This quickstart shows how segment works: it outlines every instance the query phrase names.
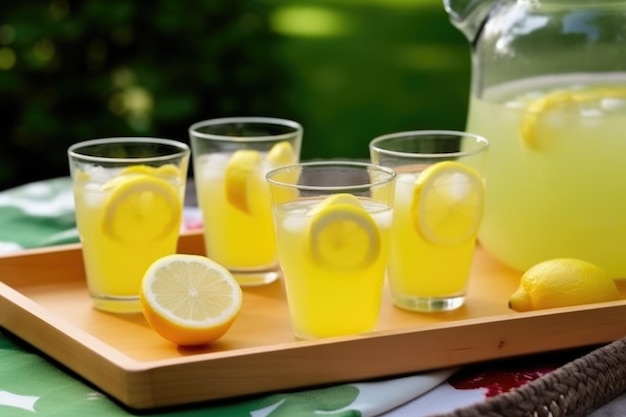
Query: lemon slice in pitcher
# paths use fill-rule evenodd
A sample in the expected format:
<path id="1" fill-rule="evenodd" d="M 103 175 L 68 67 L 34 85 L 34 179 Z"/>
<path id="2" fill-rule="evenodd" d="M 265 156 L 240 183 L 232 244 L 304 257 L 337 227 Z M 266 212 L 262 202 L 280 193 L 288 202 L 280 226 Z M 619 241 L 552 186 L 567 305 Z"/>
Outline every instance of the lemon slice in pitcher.
<path id="1" fill-rule="evenodd" d="M 419 234 L 428 242 L 434 245 L 453 245 L 463 243 L 475 237 L 480 224 L 484 203 L 484 187 L 482 179 L 474 169 L 461 163 L 452 161 L 446 161 L 431 165 L 418 176 L 414 190 L 411 209 L 414 227 Z"/>
<path id="2" fill-rule="evenodd" d="M 330 196 L 316 207 L 311 210 L 312 218 L 308 231 L 308 237 L 310 254 L 314 263 L 321 267 L 329 269 L 352 270 L 359 270 L 367 268 L 378 259 L 381 248 L 381 241 L 379 229 L 370 214 L 365 210 L 357 199 L 351 195 L 339 194 Z"/>
<path id="3" fill-rule="evenodd" d="M 551 111 L 560 111 L 569 114 L 578 115 L 582 115 L 584 109 L 592 108 L 600 109 L 602 105 L 602 101 L 606 99 L 617 99 L 626 100 L 626 87 L 608 86 L 591 86 L 585 88 L 553 91 L 531 101 L 526 108 L 526 111 L 520 127 L 520 133 L 524 144 L 528 147 L 536 150 L 541 147 L 541 139 L 538 134 L 541 118 Z"/>
<path id="4" fill-rule="evenodd" d="M 228 162 L 225 172 L 225 190 L 227 201 L 233 206 L 245 213 L 250 213 L 250 203 L 249 198 L 250 188 L 254 186 L 253 182 L 262 161 L 262 157 L 258 151 L 249 149 L 242 149 L 235 152 Z"/>
<path id="5" fill-rule="evenodd" d="M 148 242 L 163 237 L 179 227 L 182 215 L 182 209 L 176 188 L 167 181 L 151 175 L 134 174 L 118 176 L 103 185 L 102 190 L 108 192 L 108 196 L 104 204 L 103 213 L 103 230 L 106 235 L 115 240 L 123 242 Z"/>

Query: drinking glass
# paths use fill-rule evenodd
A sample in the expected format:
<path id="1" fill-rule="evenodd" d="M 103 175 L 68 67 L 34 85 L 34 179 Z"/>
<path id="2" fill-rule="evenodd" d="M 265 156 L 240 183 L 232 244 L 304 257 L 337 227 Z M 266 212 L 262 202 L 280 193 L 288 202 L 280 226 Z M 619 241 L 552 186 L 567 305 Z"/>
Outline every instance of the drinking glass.
<path id="1" fill-rule="evenodd" d="M 299 161 L 303 127 L 295 121 L 264 117 L 231 117 L 206 120 L 194 124 L 189 128 L 193 157 L 194 176 L 199 205 L 203 215 L 205 248 L 207 256 L 229 269 L 241 286 L 253 286 L 271 283 L 280 277 L 271 207 L 269 186 L 264 177 L 269 170 Z"/>
<path id="2" fill-rule="evenodd" d="M 392 169 L 365 163 L 345 161 L 318 161 L 291 165 L 271 171 L 267 176 L 271 189 L 280 263 L 284 272 L 284 280 L 292 325 L 297 339 L 310 339 L 364 333 L 375 329 L 379 316 L 384 278 L 389 251 L 389 230 L 391 226 L 395 173 Z"/>
<path id="3" fill-rule="evenodd" d="M 438 130 L 434 131 L 411 131 L 394 133 L 378 137 L 369 142 L 371 161 L 375 164 L 392 168 L 398 173 L 394 204 L 394 218 L 391 234 L 391 251 L 388 268 L 388 278 L 394 304 L 404 309 L 423 312 L 447 311 L 458 308 L 464 303 L 475 246 L 477 231 L 481 221 L 484 202 L 484 174 L 488 145 L 486 138 L 471 133 Z"/>
<path id="4" fill-rule="evenodd" d="M 71 145 L 68 149 L 69 166 L 72 179 L 77 228 L 80 236 L 88 289 L 95 308 L 105 311 L 123 313 L 140 312 L 139 292 L 144 273 L 151 264 L 159 258 L 176 252 L 182 218 L 183 204 L 190 151 L 186 144 L 170 139 L 121 137 L 89 140 Z"/>

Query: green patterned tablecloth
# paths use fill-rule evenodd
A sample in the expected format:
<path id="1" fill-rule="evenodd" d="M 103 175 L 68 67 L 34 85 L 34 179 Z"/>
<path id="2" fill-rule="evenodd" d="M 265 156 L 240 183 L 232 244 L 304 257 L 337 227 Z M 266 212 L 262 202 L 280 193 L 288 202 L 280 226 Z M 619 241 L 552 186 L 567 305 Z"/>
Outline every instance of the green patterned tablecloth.
<path id="1" fill-rule="evenodd" d="M 236 400 L 227 403 L 189 406 L 167 411 L 150 413 L 142 412 L 135 415 L 150 416 L 256 417 L 373 416 L 382 415 L 399 406 L 415 399 L 439 385 L 450 377 L 452 370 L 439 371 L 374 382 L 358 382 L 296 392 L 273 394 L 254 399 Z M 116 403 L 104 393 L 10 334 L 5 329 L 0 329 L 0 417 L 121 416 L 131 416 L 135 414 Z M 0 253 L 9 253 L 23 249 L 78 242 L 69 178 L 59 178 L 30 184 L 0 192 Z"/>

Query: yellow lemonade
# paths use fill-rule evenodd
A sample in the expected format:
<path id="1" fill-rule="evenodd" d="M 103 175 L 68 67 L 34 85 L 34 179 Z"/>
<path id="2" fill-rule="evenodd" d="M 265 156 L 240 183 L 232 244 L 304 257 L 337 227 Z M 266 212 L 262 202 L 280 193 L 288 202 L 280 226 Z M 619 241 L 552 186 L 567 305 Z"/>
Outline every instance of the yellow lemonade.
<path id="1" fill-rule="evenodd" d="M 392 210 L 385 204 L 365 199 L 347 198 L 342 197 L 329 208 L 322 198 L 300 200 L 275 206 L 279 253 L 284 273 L 289 307 L 295 334 L 300 338 L 318 338 L 367 332 L 374 329 L 377 323 L 380 309 L 385 270 L 389 251 L 389 231 L 392 219 Z"/>
<path id="2" fill-rule="evenodd" d="M 522 270 L 547 259 L 567 257 L 582 259 L 606 268 L 613 277 L 626 277 L 626 264 L 622 251 L 626 244 L 626 224 L 620 216 L 626 211 L 626 195 L 623 191 L 626 181 L 626 165 L 623 160 L 626 149 L 624 130 L 626 126 L 626 76 L 572 76 L 567 77 L 530 79 L 497 87 L 487 91 L 483 98 L 472 97 L 467 129 L 489 138 L 492 147 L 487 173 L 487 193 L 484 217 L 478 240 L 493 255 L 511 267 Z"/>
<path id="3" fill-rule="evenodd" d="M 258 153 L 258 162 L 242 180 L 245 184 L 228 184 L 226 171 L 233 154 L 221 153 L 213 153 L 196 157 L 195 166 L 195 178 L 199 205 L 202 211 L 205 231 L 204 236 L 207 255 L 212 259 L 235 273 L 239 272 L 276 269 L 278 262 L 275 237 L 272 215 L 270 190 L 265 178 L 265 173 L 274 166 L 266 160 L 267 153 Z M 254 285 L 253 278 L 241 283 L 242 276 L 235 275 L 241 284 Z M 239 197 L 228 193 L 241 192 Z"/>
<path id="4" fill-rule="evenodd" d="M 141 311 L 138 299 L 141 281 L 146 270 L 157 258 L 175 253 L 181 224 L 185 179 L 175 165 L 167 165 L 157 168 L 139 165 L 116 170 L 97 167 L 89 171 L 76 171 L 74 182 L 74 192 L 77 227 L 81 238 L 83 255 L 90 291 L 95 307 L 109 311 L 126 312 Z"/>

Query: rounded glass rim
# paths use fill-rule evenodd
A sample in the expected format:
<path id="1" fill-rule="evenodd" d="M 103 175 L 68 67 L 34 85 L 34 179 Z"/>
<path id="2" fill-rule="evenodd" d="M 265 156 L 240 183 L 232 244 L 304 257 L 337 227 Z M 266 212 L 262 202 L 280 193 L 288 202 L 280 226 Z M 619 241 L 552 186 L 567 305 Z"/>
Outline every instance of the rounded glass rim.
<path id="1" fill-rule="evenodd" d="M 383 155 L 401 158 L 421 157 L 426 158 L 440 158 L 465 157 L 478 154 L 486 149 L 490 146 L 490 142 L 485 137 L 481 135 L 469 132 L 453 130 L 412 130 L 408 131 L 403 131 L 381 135 L 371 140 L 369 144 L 369 149 Z M 404 137 L 428 137 L 434 137 L 438 136 L 445 137 L 468 137 L 474 139 L 477 147 L 470 150 L 453 152 L 431 153 L 408 152 L 391 150 L 378 146 L 381 142 Z"/>
<path id="2" fill-rule="evenodd" d="M 237 117 L 226 117 L 203 120 L 192 124 L 188 130 L 190 136 L 203 139 L 218 141 L 239 141 L 256 142 L 273 141 L 290 138 L 295 134 L 301 134 L 303 130 L 302 125 L 294 120 L 274 117 L 254 116 L 239 116 Z M 279 126 L 288 127 L 293 129 L 293 131 L 274 135 L 254 136 L 232 136 L 201 132 L 198 129 L 209 126 L 215 126 L 233 124 L 242 124 L 240 123 L 261 124 L 271 124 Z"/>
<path id="3" fill-rule="evenodd" d="M 396 180 L 397 175 L 396 171 L 391 168 L 367 162 L 335 160 L 327 160 L 325 161 L 309 161 L 292 164 L 273 169 L 266 174 L 266 179 L 270 184 L 307 191 L 337 191 L 348 192 L 352 191 L 356 192 L 374 187 L 384 186 Z M 351 185 L 311 185 L 295 184 L 277 180 L 270 178 L 280 172 L 301 168 L 307 168 L 309 167 L 317 168 L 330 167 L 362 168 L 369 170 L 374 170 L 380 173 L 389 175 L 386 177 L 373 182 Z"/>
<path id="4" fill-rule="evenodd" d="M 171 139 L 151 137 L 107 137 L 87 140 L 74 143 L 68 149 L 68 154 L 70 158 L 79 159 L 85 162 L 100 162 L 104 161 L 109 162 L 118 163 L 133 162 L 131 163 L 144 162 L 149 162 L 165 160 L 182 157 L 190 154 L 190 148 L 186 143 Z M 98 145 L 109 144 L 119 144 L 121 143 L 151 143 L 168 146 L 172 146 L 172 152 L 164 155 L 153 156 L 127 157 L 111 157 L 95 156 L 82 153 L 78 150 L 84 148 Z"/>

